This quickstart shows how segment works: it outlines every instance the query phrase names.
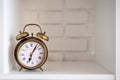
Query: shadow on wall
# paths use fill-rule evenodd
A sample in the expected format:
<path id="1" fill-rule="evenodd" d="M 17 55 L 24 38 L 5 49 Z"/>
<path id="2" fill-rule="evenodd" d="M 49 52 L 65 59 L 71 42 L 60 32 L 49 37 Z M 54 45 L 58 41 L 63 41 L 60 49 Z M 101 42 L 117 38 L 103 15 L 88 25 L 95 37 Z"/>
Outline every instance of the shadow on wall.
<path id="1" fill-rule="evenodd" d="M 16 39 L 15 36 L 11 35 L 10 36 L 10 40 L 9 38 L 10 43 L 9 48 L 9 55 L 8 53 L 9 59 L 8 58 L 9 61 L 9 65 L 11 70 L 13 67 L 13 66 L 17 65 L 15 61 L 14 55 L 14 51 L 16 43 Z"/>

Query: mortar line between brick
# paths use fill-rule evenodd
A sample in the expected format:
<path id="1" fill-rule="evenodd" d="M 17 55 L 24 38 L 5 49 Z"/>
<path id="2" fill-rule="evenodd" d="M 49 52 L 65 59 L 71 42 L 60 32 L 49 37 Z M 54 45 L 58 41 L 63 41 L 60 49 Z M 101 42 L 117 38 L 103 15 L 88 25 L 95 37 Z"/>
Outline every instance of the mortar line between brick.
<path id="1" fill-rule="evenodd" d="M 63 20 L 62 24 L 63 28 L 63 39 L 65 36 L 65 30 L 66 32 L 65 27 L 65 0 L 63 0 L 63 12 L 62 10 L 63 14 Z"/>

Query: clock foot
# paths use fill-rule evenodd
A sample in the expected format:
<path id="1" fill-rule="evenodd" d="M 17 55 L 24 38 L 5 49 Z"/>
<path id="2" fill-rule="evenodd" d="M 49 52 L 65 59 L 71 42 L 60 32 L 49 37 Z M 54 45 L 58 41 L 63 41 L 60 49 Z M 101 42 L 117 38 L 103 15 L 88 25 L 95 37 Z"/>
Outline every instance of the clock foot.
<path id="1" fill-rule="evenodd" d="M 40 70 L 43 71 L 43 70 L 40 66 Z"/>
<path id="2" fill-rule="evenodd" d="M 22 66 L 19 70 L 20 72 L 22 70 Z"/>

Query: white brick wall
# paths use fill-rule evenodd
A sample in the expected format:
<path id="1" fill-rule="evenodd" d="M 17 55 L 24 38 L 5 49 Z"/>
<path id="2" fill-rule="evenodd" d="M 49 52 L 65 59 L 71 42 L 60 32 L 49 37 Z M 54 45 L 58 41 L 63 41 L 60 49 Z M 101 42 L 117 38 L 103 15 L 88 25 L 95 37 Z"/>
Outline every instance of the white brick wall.
<path id="1" fill-rule="evenodd" d="M 88 53 L 82 53 L 78 52 L 80 53 L 76 52 L 71 52 L 73 53 L 65 53 L 65 56 L 63 60 L 68 61 L 81 61 L 86 60 L 84 61 L 91 60 L 92 60 L 94 56 Z"/>
<path id="2" fill-rule="evenodd" d="M 50 24 L 57 24 L 62 23 L 63 16 L 61 12 L 40 12 L 39 17 L 39 22 L 42 23 L 47 24 L 45 23 Z"/>
<path id="3" fill-rule="evenodd" d="M 63 2 L 65 1 L 61 0 L 20 0 L 21 8 L 25 10 L 62 10 L 63 8 Z"/>
<path id="4" fill-rule="evenodd" d="M 65 39 L 64 38 L 63 43 L 62 49 L 66 51 L 86 51 L 87 49 L 87 40 L 85 39 Z"/>
<path id="5" fill-rule="evenodd" d="M 48 57 L 48 61 L 63 61 L 63 56 L 64 54 L 60 52 L 49 52 Z"/>
<path id="6" fill-rule="evenodd" d="M 94 36 L 95 22 L 94 17 L 95 19 L 95 9 L 94 4 L 95 0 L 19 0 L 21 13 L 20 16 L 20 21 L 21 31 L 25 24 L 30 23 L 37 23 L 41 25 L 43 31 L 46 31 L 46 36 L 47 34 L 50 38 L 49 42 L 44 42 L 47 44 L 49 51 L 48 61 L 75 61 L 88 60 L 92 60 L 94 55 Z M 31 32 L 37 32 L 39 28 L 31 27 L 31 29 L 27 29 L 27 31 Z"/>
<path id="7" fill-rule="evenodd" d="M 88 15 L 87 11 L 73 12 L 69 12 L 69 11 L 65 13 L 65 22 L 69 24 L 84 24 L 88 22 Z"/>
<path id="8" fill-rule="evenodd" d="M 45 31 L 46 31 L 46 35 L 50 36 L 51 37 L 62 37 L 64 34 L 64 26 L 62 25 L 40 25 L 42 26 L 42 30 Z"/>
<path id="9" fill-rule="evenodd" d="M 87 40 L 85 39 L 71 39 L 57 38 L 51 38 L 51 40 L 47 43 L 49 51 L 86 51 L 87 49 Z"/>
<path id="10" fill-rule="evenodd" d="M 68 37 L 89 37 L 94 36 L 94 31 L 93 33 L 94 29 L 94 26 L 78 25 L 66 25 L 65 30 L 66 30 L 65 35 Z"/>
<path id="11" fill-rule="evenodd" d="M 34 11 L 23 11 L 21 14 L 20 20 L 22 24 L 33 23 L 38 23 L 38 12 Z"/>
<path id="12" fill-rule="evenodd" d="M 94 8 L 94 0 L 65 0 L 66 5 L 65 6 L 66 8 L 71 9 L 79 9 L 90 8 Z"/>

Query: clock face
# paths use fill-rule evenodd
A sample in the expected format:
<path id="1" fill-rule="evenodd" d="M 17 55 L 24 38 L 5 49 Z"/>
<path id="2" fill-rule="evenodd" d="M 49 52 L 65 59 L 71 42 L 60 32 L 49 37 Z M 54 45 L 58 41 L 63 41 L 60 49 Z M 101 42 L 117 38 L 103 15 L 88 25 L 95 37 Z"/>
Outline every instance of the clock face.
<path id="1" fill-rule="evenodd" d="M 44 58 L 44 49 L 42 45 L 38 43 L 33 41 L 30 41 L 25 43 L 20 47 L 18 55 L 18 59 L 23 65 L 27 66 L 32 67 L 36 66 L 40 64 Z"/>

